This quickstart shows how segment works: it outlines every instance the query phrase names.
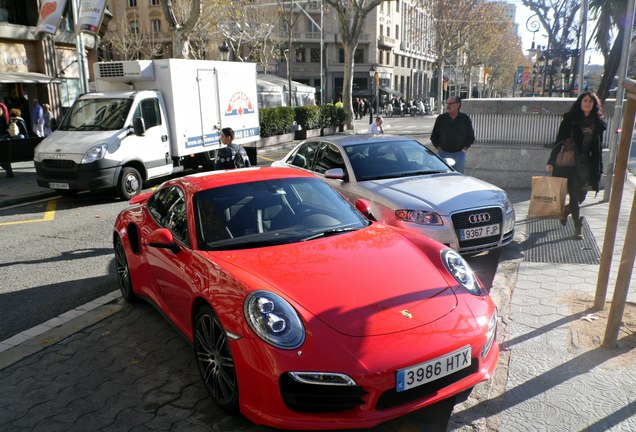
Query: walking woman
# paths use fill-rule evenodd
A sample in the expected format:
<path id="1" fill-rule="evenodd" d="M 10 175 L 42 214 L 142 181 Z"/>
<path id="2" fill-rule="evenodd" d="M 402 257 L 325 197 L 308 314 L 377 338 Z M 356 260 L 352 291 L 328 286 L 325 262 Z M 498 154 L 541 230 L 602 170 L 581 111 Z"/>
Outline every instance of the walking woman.
<path id="1" fill-rule="evenodd" d="M 555 176 L 567 178 L 568 182 L 567 186 L 569 198 L 561 224 L 566 225 L 568 215 L 572 215 L 575 231 L 575 238 L 581 239 L 582 218 L 580 214 L 580 204 L 584 201 L 587 191 L 593 190 L 598 193 L 602 170 L 602 146 L 603 134 L 606 128 L 599 99 L 593 92 L 587 91 L 579 96 L 570 109 L 564 116 L 559 128 L 555 145 L 552 150 L 545 170 Z M 567 145 L 568 141 L 572 143 L 574 148 L 574 159 L 572 164 L 558 164 L 558 156 Z"/>

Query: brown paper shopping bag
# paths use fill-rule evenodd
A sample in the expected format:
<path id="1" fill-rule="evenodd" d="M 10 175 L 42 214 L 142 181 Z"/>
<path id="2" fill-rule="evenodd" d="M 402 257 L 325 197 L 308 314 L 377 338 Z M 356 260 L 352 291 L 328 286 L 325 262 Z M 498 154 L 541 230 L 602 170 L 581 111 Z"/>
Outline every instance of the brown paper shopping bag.
<path id="1" fill-rule="evenodd" d="M 565 198 L 567 193 L 567 178 L 547 176 L 532 176 L 532 184 L 531 197 L 528 210 L 528 219 L 549 218 L 562 218 L 564 213 Z"/>

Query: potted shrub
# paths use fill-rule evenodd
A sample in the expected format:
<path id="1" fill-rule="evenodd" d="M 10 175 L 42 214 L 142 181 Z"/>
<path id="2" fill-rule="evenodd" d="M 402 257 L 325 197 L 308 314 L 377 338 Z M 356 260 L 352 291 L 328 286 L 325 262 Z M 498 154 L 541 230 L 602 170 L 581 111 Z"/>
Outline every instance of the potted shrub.
<path id="1" fill-rule="evenodd" d="M 322 115 L 320 106 L 310 105 L 306 105 L 308 106 L 294 107 L 295 115 L 295 120 L 297 123 L 299 129 L 295 133 L 295 139 L 300 140 L 315 136 L 319 136 L 321 131 L 321 121 Z"/>
<path id="2" fill-rule="evenodd" d="M 261 139 L 258 144 L 258 147 L 263 147 L 291 141 L 295 140 L 294 139 L 293 127 L 295 115 L 293 107 L 281 106 L 280 107 L 266 108 L 259 109 L 259 118 Z"/>
<path id="3" fill-rule="evenodd" d="M 338 130 L 336 122 L 337 110 L 340 109 L 332 105 L 321 106 L 321 119 L 322 129 L 321 134 L 322 136 L 331 135 L 335 134 Z"/>

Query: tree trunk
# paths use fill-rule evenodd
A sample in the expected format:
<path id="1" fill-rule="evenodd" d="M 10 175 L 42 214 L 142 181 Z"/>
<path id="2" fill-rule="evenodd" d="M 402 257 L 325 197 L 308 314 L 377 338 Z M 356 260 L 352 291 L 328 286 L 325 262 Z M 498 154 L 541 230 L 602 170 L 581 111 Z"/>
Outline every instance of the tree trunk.
<path id="1" fill-rule="evenodd" d="M 436 102 L 437 106 L 437 110 L 436 110 L 438 114 L 442 114 L 444 109 L 443 81 L 444 79 L 443 70 L 444 72 L 444 63 L 439 61 L 438 66 L 438 72 L 437 93 Z"/>
<path id="2" fill-rule="evenodd" d="M 354 130 L 353 118 L 354 119 L 352 103 L 353 74 L 354 66 L 354 53 L 357 46 L 357 39 L 354 45 L 351 41 L 343 41 L 344 55 L 344 63 L 343 94 L 343 107 L 345 111 L 347 130 Z"/>
<path id="3" fill-rule="evenodd" d="M 607 58 L 605 58 L 603 75 L 598 90 L 597 95 L 603 103 L 607 98 L 620 64 L 622 49 L 624 31 L 625 31 L 624 27 L 621 27 L 613 45 Z"/>

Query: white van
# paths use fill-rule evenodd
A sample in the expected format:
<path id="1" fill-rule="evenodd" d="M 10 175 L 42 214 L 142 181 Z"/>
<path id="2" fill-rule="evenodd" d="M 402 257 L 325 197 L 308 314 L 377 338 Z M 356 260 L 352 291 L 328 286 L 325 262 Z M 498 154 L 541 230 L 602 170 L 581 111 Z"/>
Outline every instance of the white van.
<path id="1" fill-rule="evenodd" d="M 185 169 L 202 167 L 211 169 L 219 145 L 220 128 L 230 127 L 236 132 L 234 143 L 243 144 L 260 140 L 260 131 L 257 103 L 256 68 L 254 63 L 174 59 L 95 63 L 96 92 L 84 94 L 77 99 L 54 132 L 36 147 L 34 159 L 38 186 L 65 191 L 94 190 L 114 187 L 122 198 L 129 199 L 141 192 L 143 183 L 147 180 L 171 174 Z"/>

